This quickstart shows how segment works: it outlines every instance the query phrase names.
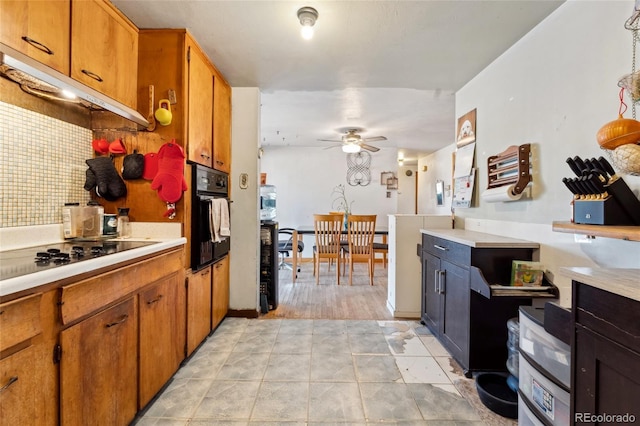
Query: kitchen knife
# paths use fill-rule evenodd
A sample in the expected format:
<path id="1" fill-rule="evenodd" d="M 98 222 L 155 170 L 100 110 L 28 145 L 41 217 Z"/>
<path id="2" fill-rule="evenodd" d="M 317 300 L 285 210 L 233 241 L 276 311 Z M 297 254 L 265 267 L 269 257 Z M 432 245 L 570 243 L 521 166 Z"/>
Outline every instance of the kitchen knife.
<path id="1" fill-rule="evenodd" d="M 578 198 L 581 196 L 580 195 L 576 188 L 575 188 L 571 179 L 565 177 L 561 180 L 574 196 L 574 198 Z"/>
<path id="2" fill-rule="evenodd" d="M 584 162 L 586 166 L 590 173 L 592 173 L 598 177 L 601 181 L 605 183 L 607 182 L 606 173 L 599 168 L 599 164 L 595 162 L 593 162 L 589 159 L 585 159 Z"/>
<path id="3" fill-rule="evenodd" d="M 580 190 L 584 197 L 582 198 L 587 199 L 591 199 L 595 198 L 592 195 L 593 191 L 587 183 L 585 182 L 586 176 L 582 176 L 579 178 L 577 178 L 573 181 Z"/>
<path id="4" fill-rule="evenodd" d="M 582 175 L 582 173 L 580 169 L 574 160 L 570 157 L 566 159 L 566 162 L 574 173 L 578 177 Z"/>
<path id="5" fill-rule="evenodd" d="M 607 172 L 610 176 L 610 180 L 612 181 L 618 179 L 619 177 L 616 173 L 614 169 L 611 165 L 608 160 L 601 156 L 597 159 L 598 164 L 600 164 L 600 167 Z"/>
<path id="6" fill-rule="evenodd" d="M 604 186 L 602 181 L 594 174 L 589 174 L 587 177 L 587 181 L 588 183 L 594 191 L 598 198 L 607 198 L 608 194 Z"/>
<path id="7" fill-rule="evenodd" d="M 588 172 L 588 169 L 586 165 L 582 159 L 578 156 L 575 156 L 573 159 L 576 164 L 581 172 L 581 175 L 586 169 Z"/>

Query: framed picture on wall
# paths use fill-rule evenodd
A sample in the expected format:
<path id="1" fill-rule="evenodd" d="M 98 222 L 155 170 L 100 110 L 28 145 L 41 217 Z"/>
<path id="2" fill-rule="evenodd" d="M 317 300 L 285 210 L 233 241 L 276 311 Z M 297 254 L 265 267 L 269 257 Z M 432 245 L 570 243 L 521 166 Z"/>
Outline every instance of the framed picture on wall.
<path id="1" fill-rule="evenodd" d="M 444 182 L 441 180 L 437 180 L 436 183 L 436 202 L 438 206 L 440 206 L 444 205 Z"/>
<path id="2" fill-rule="evenodd" d="M 457 127 L 456 140 L 457 147 L 463 146 L 476 141 L 476 109 L 473 110 L 465 114 L 458 119 Z"/>
<path id="3" fill-rule="evenodd" d="M 390 190 L 392 189 L 397 190 L 398 188 L 398 180 L 395 176 L 387 179 L 387 189 Z"/>
<path id="4" fill-rule="evenodd" d="M 387 172 L 383 171 L 382 173 L 381 171 L 380 181 L 381 185 L 388 185 L 388 179 L 395 177 L 393 172 Z"/>

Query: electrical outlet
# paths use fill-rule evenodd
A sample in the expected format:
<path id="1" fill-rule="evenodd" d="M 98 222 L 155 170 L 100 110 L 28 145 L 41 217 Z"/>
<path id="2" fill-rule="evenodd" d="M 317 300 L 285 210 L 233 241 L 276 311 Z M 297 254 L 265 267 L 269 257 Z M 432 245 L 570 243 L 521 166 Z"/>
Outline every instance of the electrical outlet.
<path id="1" fill-rule="evenodd" d="M 248 187 L 248 174 L 246 173 L 241 173 L 240 176 L 239 183 L 239 187 L 242 189 L 247 189 Z"/>

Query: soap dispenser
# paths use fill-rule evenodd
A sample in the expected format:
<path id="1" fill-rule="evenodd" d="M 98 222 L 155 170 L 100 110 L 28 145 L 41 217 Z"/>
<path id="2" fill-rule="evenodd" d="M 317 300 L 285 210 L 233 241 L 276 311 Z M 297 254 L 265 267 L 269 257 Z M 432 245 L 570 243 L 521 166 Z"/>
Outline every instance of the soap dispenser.
<path id="1" fill-rule="evenodd" d="M 119 238 L 131 238 L 131 229 L 128 215 L 129 211 L 129 208 L 118 208 L 117 230 L 117 234 Z"/>

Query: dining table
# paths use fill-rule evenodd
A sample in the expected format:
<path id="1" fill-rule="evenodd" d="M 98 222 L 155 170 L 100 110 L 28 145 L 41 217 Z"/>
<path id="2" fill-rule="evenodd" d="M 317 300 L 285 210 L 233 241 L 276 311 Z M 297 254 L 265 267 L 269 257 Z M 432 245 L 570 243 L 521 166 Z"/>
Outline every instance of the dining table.
<path id="1" fill-rule="evenodd" d="M 292 237 L 292 241 L 299 241 L 304 239 L 304 235 L 315 235 L 315 230 L 313 225 L 304 225 L 293 228 Z M 294 285 L 297 278 L 297 271 L 298 269 L 298 263 L 301 253 L 297 251 L 293 253 L 292 260 L 292 270 L 294 271 L 292 274 L 292 281 Z M 388 227 L 384 226 L 376 226 L 375 230 L 374 235 L 378 235 L 382 237 L 382 243 L 387 243 Z M 342 235 L 347 235 L 348 231 L 344 228 L 341 232 Z"/>

